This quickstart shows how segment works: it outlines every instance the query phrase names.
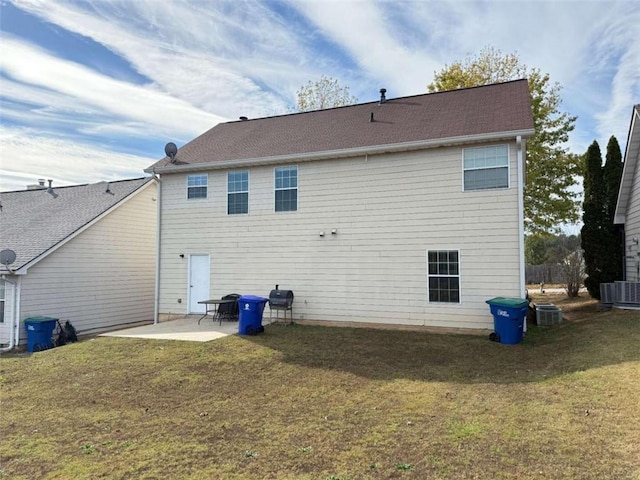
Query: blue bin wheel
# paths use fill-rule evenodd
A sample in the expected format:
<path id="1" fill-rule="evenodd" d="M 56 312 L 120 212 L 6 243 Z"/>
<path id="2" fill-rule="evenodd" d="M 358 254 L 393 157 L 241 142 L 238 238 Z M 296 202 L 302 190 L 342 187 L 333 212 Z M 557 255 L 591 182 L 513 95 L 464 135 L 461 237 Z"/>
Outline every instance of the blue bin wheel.
<path id="1" fill-rule="evenodd" d="M 500 337 L 498 333 L 494 332 L 492 332 L 489 336 L 490 341 L 496 342 L 500 342 Z"/>
<path id="2" fill-rule="evenodd" d="M 264 326 L 261 325 L 259 328 L 258 332 L 261 333 L 263 333 L 265 329 L 264 330 Z"/>
<path id="3" fill-rule="evenodd" d="M 257 334 L 257 330 L 252 326 L 248 326 L 246 329 L 246 334 L 252 336 Z"/>

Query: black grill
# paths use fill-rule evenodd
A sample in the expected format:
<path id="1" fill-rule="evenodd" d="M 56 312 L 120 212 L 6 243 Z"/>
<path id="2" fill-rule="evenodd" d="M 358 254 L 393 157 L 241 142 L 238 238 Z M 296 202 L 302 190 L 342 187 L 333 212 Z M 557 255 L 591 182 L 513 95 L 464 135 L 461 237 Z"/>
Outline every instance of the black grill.
<path id="1" fill-rule="evenodd" d="M 293 323 L 292 316 L 292 306 L 294 298 L 294 293 L 290 290 L 280 290 L 276 284 L 276 288 L 270 292 L 269 296 L 270 318 L 270 324 L 272 320 L 272 315 L 275 310 L 276 314 L 276 321 L 280 322 L 279 311 L 284 311 L 284 317 L 283 322 L 288 324 Z M 290 312 L 289 316 L 289 320 L 287 323 L 287 312 Z"/>
<path id="2" fill-rule="evenodd" d="M 269 305 L 271 309 L 279 309 L 284 310 L 291 309 L 293 304 L 294 296 L 293 292 L 290 290 L 285 290 L 275 289 L 270 291 L 269 298 Z"/>

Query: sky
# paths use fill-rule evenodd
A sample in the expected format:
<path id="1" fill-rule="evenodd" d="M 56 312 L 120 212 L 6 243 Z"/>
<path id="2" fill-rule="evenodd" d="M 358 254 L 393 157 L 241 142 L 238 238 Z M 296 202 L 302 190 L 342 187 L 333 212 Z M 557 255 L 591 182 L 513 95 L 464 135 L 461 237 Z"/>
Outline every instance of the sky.
<path id="1" fill-rule="evenodd" d="M 40 179 L 52 179 L 54 187 L 145 176 L 142 170 L 164 156 L 164 145 L 170 141 L 181 146 L 220 122 L 288 113 L 295 110 L 297 92 L 305 83 L 327 76 L 338 80 L 361 102 L 376 101 L 381 87 L 387 88 L 387 99 L 424 93 L 437 71 L 487 46 L 518 55 L 522 63 L 546 73 L 561 86 L 562 111 L 579 117 L 566 148 L 573 153 L 584 153 L 591 142 L 597 139 L 604 153 L 609 137 L 615 134 L 624 153 L 633 105 L 640 102 L 640 1 L 409 1 L 97 0 L 0 0 L 0 191 L 20 190 Z"/>

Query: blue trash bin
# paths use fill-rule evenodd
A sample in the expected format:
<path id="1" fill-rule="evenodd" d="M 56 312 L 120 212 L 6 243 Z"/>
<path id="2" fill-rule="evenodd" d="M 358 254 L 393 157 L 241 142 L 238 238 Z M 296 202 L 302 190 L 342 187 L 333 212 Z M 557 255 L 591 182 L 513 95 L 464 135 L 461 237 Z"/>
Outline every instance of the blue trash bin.
<path id="1" fill-rule="evenodd" d="M 243 295 L 238 299 L 239 315 L 239 334 L 244 335 L 255 335 L 264 331 L 264 327 L 262 325 L 262 321 L 264 308 L 268 300 L 267 298 L 251 295 Z"/>
<path id="2" fill-rule="evenodd" d="M 490 306 L 491 312 L 494 318 L 494 333 L 490 334 L 490 339 L 505 344 L 516 344 L 521 342 L 523 338 L 524 327 L 529 301 L 522 298 L 513 298 L 497 297 L 486 301 Z"/>
<path id="3" fill-rule="evenodd" d="M 58 321 L 56 318 L 42 316 L 26 318 L 25 321 L 25 328 L 27 332 L 27 352 L 35 352 L 48 349 L 54 346 L 52 338 L 55 327 Z"/>

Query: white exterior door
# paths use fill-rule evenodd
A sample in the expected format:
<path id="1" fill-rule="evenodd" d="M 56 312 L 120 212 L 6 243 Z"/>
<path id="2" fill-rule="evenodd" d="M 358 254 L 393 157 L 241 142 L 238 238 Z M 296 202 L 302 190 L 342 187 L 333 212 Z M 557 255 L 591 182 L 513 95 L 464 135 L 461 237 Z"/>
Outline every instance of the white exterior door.
<path id="1" fill-rule="evenodd" d="M 197 302 L 201 301 L 208 300 L 210 293 L 210 259 L 209 255 L 190 255 L 189 260 L 189 282 L 188 286 L 189 298 L 189 313 L 204 313 L 206 306 Z"/>
<path id="2" fill-rule="evenodd" d="M 14 320 L 13 310 L 13 305 L 7 300 L 13 297 L 13 285 L 0 279 L 0 344 L 10 344 L 10 334 L 11 330 L 10 322 Z"/>

